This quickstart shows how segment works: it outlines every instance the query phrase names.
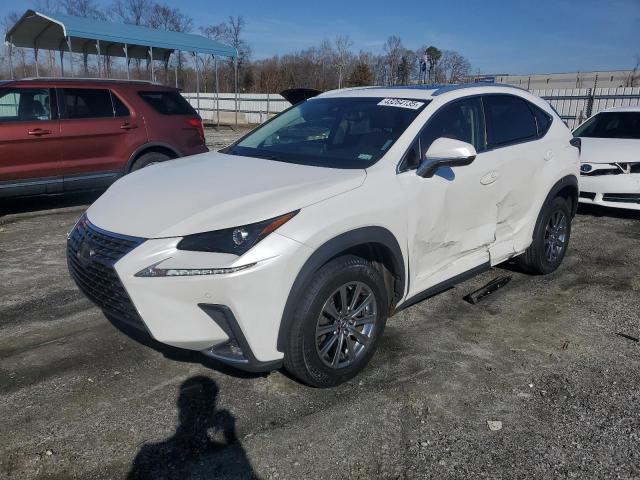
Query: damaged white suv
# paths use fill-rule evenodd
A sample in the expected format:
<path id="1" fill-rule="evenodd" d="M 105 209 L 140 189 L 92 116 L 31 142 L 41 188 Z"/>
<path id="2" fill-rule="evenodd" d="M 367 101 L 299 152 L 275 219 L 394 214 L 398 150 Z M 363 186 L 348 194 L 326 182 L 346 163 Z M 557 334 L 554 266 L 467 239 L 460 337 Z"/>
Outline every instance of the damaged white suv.
<path id="1" fill-rule="evenodd" d="M 138 326 L 159 342 L 196 351 L 246 370 L 271 370 L 283 365 L 300 380 L 315 386 L 333 386 L 355 376 L 370 360 L 390 315 L 514 256 L 525 270 L 542 275 L 556 270 L 565 255 L 578 196 L 578 150 L 570 145 L 571 133 L 545 101 L 518 89 L 504 86 L 464 85 L 439 87 L 356 88 L 325 93 L 290 108 L 219 153 L 208 153 L 155 165 L 123 177 L 89 208 L 68 237 L 68 265 L 77 284 L 113 321 Z"/>

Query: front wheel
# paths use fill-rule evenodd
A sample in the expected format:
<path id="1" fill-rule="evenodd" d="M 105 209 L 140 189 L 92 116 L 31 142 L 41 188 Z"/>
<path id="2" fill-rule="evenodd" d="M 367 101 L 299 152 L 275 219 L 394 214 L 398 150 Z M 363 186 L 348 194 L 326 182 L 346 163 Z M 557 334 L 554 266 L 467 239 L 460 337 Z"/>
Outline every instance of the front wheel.
<path id="1" fill-rule="evenodd" d="M 328 387 L 342 383 L 353 377 L 364 368 L 372 356 L 385 326 L 389 308 L 388 297 L 382 275 L 368 260 L 352 255 L 345 255 L 329 262 L 316 273 L 298 303 L 285 354 L 285 366 L 289 372 L 307 384 L 318 387 Z"/>
<path id="2" fill-rule="evenodd" d="M 534 230 L 532 245 L 518 258 L 518 263 L 523 270 L 532 274 L 549 274 L 556 270 L 562 262 L 568 247 L 571 231 L 571 210 L 566 200 L 561 197 L 556 197 L 548 204 L 541 211 Z"/>

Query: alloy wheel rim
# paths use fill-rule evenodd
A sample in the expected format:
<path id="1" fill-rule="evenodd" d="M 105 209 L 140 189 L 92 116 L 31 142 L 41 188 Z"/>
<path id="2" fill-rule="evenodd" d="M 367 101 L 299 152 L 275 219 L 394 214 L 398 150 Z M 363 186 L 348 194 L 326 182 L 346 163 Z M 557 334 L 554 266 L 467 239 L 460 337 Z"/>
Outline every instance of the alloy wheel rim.
<path id="1" fill-rule="evenodd" d="M 315 338 L 316 350 L 323 363 L 327 366 L 334 369 L 347 367 L 352 364 L 367 351 L 372 341 L 377 313 L 377 301 L 371 289 L 365 283 L 355 281 L 344 284 L 335 290 L 325 301 L 316 324 Z"/>
<path id="2" fill-rule="evenodd" d="M 552 214 L 545 229 L 544 244 L 544 254 L 547 261 L 554 262 L 558 260 L 566 247 L 566 243 L 568 230 L 568 223 L 566 215 L 562 211 L 558 210 Z"/>

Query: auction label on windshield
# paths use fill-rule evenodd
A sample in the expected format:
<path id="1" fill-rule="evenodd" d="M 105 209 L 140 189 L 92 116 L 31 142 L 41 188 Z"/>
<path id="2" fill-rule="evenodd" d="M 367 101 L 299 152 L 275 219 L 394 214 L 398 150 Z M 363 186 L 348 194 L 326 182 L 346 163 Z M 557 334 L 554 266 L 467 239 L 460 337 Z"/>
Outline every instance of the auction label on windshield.
<path id="1" fill-rule="evenodd" d="M 402 99 L 396 98 L 385 98 L 377 104 L 380 106 L 388 106 L 404 108 L 411 109 L 415 110 L 421 108 L 424 104 L 424 102 L 417 101 L 413 100 Z"/>

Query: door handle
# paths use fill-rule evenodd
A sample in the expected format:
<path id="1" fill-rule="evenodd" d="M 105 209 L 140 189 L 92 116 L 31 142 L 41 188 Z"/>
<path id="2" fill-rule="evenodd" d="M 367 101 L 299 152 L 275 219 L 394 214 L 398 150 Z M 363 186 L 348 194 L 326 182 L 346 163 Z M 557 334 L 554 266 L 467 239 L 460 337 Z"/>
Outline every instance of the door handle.
<path id="1" fill-rule="evenodd" d="M 35 128 L 37 129 L 30 130 L 28 131 L 28 135 L 35 136 L 48 135 L 52 133 L 52 131 L 50 130 L 46 130 L 39 128 Z"/>
<path id="2" fill-rule="evenodd" d="M 125 122 L 119 127 L 124 130 L 129 130 L 134 129 L 139 127 L 135 124 L 132 124 L 128 122 Z"/>
<path id="3" fill-rule="evenodd" d="M 495 182 L 499 177 L 499 173 L 496 171 L 491 171 L 486 174 L 481 178 L 480 183 L 483 185 L 489 185 Z"/>

